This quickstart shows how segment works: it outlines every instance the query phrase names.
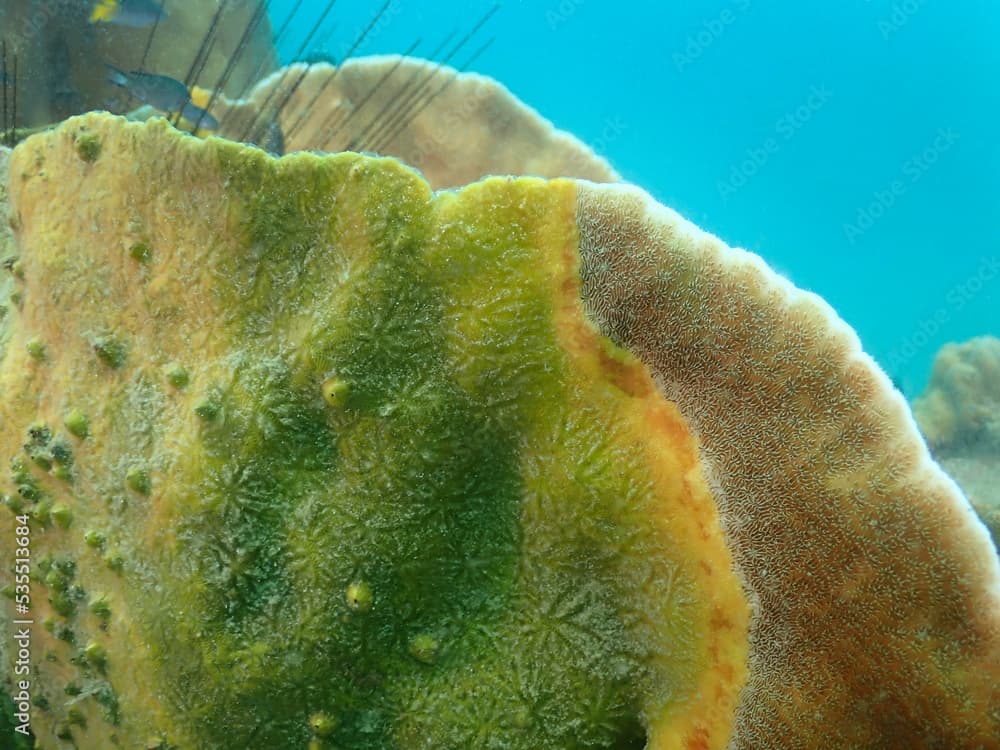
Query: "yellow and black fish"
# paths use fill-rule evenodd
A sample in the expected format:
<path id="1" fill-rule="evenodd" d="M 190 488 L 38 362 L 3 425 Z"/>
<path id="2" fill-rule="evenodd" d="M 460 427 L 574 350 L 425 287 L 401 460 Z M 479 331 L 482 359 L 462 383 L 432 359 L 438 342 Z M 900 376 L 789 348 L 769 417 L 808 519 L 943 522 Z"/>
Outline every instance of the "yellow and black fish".
<path id="1" fill-rule="evenodd" d="M 204 109 L 192 102 L 192 94 L 182 82 L 168 76 L 137 71 L 126 72 L 107 64 L 109 82 L 126 90 L 138 100 L 160 111 L 171 114 L 178 113 L 201 131 L 211 132 L 219 127 L 218 121 Z M 207 92 L 198 89 L 198 100 L 207 106 L 209 98 Z"/>
<path id="2" fill-rule="evenodd" d="M 104 23 L 132 28 L 142 28 L 150 26 L 168 16 L 161 5 L 153 0 L 96 0 L 90 15 L 90 23 Z"/>

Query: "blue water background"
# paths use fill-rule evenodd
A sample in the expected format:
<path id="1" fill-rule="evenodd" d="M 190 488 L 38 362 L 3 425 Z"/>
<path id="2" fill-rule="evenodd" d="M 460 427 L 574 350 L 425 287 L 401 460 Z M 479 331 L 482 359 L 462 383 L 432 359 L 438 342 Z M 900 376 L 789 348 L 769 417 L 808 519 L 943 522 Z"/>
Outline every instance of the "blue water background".
<path id="1" fill-rule="evenodd" d="M 1000 44 L 1000 8 L 989 0 L 851 0 L 839 4 L 741 0 L 653 1 L 544 0 L 506 3 L 456 61 L 496 37 L 472 68 L 495 77 L 555 124 L 588 142 L 632 182 L 731 244 L 755 251 L 799 286 L 822 295 L 859 334 L 864 346 L 912 397 L 924 387 L 935 351 L 944 343 L 1000 331 Z M 356 54 L 400 52 L 418 37 L 425 56 L 452 30 L 467 31 L 493 3 L 395 1 Z M 382 4 L 373 0 L 340 0 L 316 40 L 340 58 Z M 285 60 L 293 57 L 325 1 L 309 0 L 301 21 L 280 46 Z M 293 3 L 281 0 L 272 6 L 278 23 Z"/>

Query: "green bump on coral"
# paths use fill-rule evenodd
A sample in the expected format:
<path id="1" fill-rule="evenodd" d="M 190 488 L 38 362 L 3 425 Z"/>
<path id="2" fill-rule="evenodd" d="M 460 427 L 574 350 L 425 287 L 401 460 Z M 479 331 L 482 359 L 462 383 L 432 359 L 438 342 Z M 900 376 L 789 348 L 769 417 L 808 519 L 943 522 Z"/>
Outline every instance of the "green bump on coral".
<path id="1" fill-rule="evenodd" d="M 120 369 L 125 363 L 127 356 L 127 350 L 124 344 L 116 339 L 108 337 L 103 337 L 94 341 L 93 346 L 94 351 L 98 358 L 102 362 L 111 369 Z"/>
<path id="2" fill-rule="evenodd" d="M 52 469 L 52 461 L 51 456 L 41 452 L 36 452 L 31 455 L 33 463 L 44 471 L 48 471 Z"/>
<path id="3" fill-rule="evenodd" d="M 152 257 L 152 251 L 148 244 L 141 242 L 137 242 L 132 245 L 129 251 L 129 254 L 133 259 L 142 264 L 148 263 Z"/>
<path id="4" fill-rule="evenodd" d="M 313 734 L 321 738 L 330 737 L 336 728 L 337 724 L 336 719 L 325 713 L 315 713 L 309 719 L 309 725 Z"/>
<path id="5" fill-rule="evenodd" d="M 433 664 L 437 659 L 440 644 L 437 639 L 428 634 L 419 634 L 412 639 L 409 646 L 409 651 L 412 656 L 419 661 L 426 664 Z"/>
<path id="6" fill-rule="evenodd" d="M 116 572 L 121 572 L 124 567 L 124 559 L 119 552 L 107 552 L 103 558 L 104 561 L 108 568 Z"/>
<path id="7" fill-rule="evenodd" d="M 83 656 L 89 664 L 99 669 L 103 669 L 107 663 L 107 652 L 105 647 L 101 644 L 95 641 L 90 641 L 83 650 Z"/>
<path id="8" fill-rule="evenodd" d="M 20 457 L 13 457 L 10 462 L 11 479 L 16 484 L 23 484 L 28 482 L 33 478 L 26 465 Z"/>
<path id="9" fill-rule="evenodd" d="M 36 503 L 30 512 L 33 518 L 41 525 L 46 526 L 50 523 L 51 519 L 52 502 L 47 499 L 42 499 Z"/>
<path id="10" fill-rule="evenodd" d="M 76 642 L 76 636 L 72 628 L 67 623 L 61 623 L 56 626 L 54 636 L 59 639 L 73 646 Z M 61 601 L 68 601 L 69 611 L 60 613 L 65 617 L 71 616 L 75 610 L 75 603 L 62 597 Z"/>
<path id="11" fill-rule="evenodd" d="M 101 140 L 97 134 L 91 133 L 82 133 L 76 137 L 76 147 L 79 157 L 86 162 L 94 162 L 100 156 L 102 148 Z"/>
<path id="12" fill-rule="evenodd" d="M 113 687 L 107 682 L 102 682 L 94 690 L 93 695 L 94 699 L 101 707 L 101 715 L 107 722 L 116 727 L 120 725 L 121 713 L 121 708 L 118 700 L 118 696 Z"/>
<path id="13" fill-rule="evenodd" d="M 28 480 L 18 483 L 17 490 L 19 494 L 23 499 L 34 502 L 37 502 L 43 498 L 43 494 L 33 477 Z"/>
<path id="14" fill-rule="evenodd" d="M 3 497 L 3 503 L 12 513 L 17 514 L 21 513 L 24 509 L 25 505 L 21 497 L 16 495 L 8 495 Z"/>
<path id="15" fill-rule="evenodd" d="M 32 338 L 27 341 L 25 345 L 28 353 L 31 358 L 37 361 L 46 360 L 47 352 L 45 344 L 39 338 Z"/>
<path id="16" fill-rule="evenodd" d="M 370 586 L 367 582 L 354 582 L 347 587 L 346 596 L 347 603 L 350 608 L 360 612 L 366 612 L 370 610 L 373 604 L 374 598 L 372 590 Z"/>
<path id="17" fill-rule="evenodd" d="M 82 727 L 86 727 L 86 721 L 84 713 L 78 705 L 72 705 L 67 710 L 67 720 L 70 724 Z"/>
<path id="18" fill-rule="evenodd" d="M 75 603 L 67 593 L 60 591 L 53 591 L 49 597 L 49 602 L 53 610 L 58 614 L 64 617 L 70 617 L 75 613 L 76 607 Z"/>
<path id="19" fill-rule="evenodd" d="M 138 494 L 143 495 L 149 495 L 152 490 L 152 481 L 147 471 L 144 468 L 132 466 L 126 473 L 126 483 L 129 489 Z"/>
<path id="20" fill-rule="evenodd" d="M 101 620 L 106 621 L 110 619 L 111 611 L 110 605 L 106 598 L 101 597 L 90 600 L 88 607 L 92 614 L 93 614 Z"/>
<path id="21" fill-rule="evenodd" d="M 178 364 L 172 364 L 167 370 L 166 377 L 171 386 L 181 391 L 188 386 L 190 382 L 190 375 L 186 368 Z"/>
<path id="22" fill-rule="evenodd" d="M 64 417 L 64 423 L 68 431 L 73 435 L 81 439 L 87 438 L 89 431 L 89 419 L 80 409 L 73 409 Z"/>
<path id="23" fill-rule="evenodd" d="M 73 459 L 71 446 L 62 439 L 59 439 L 50 445 L 50 451 L 53 461 L 62 465 L 71 465 Z"/>
<path id="24" fill-rule="evenodd" d="M 204 421 L 212 421 L 218 416 L 221 410 L 221 406 L 218 401 L 213 398 L 208 398 L 199 402 L 193 409 L 194 413 Z"/>
<path id="25" fill-rule="evenodd" d="M 106 541 L 106 538 L 104 534 L 96 530 L 91 529 L 84 533 L 84 538 L 85 542 L 89 547 L 96 548 L 103 548 Z"/>
<path id="26" fill-rule="evenodd" d="M 321 389 L 323 397 L 327 404 L 334 407 L 344 407 L 351 389 L 349 383 L 343 380 L 335 378 L 330 378 L 323 382 Z"/>
<path id="27" fill-rule="evenodd" d="M 46 446 L 51 439 L 51 428 L 44 422 L 38 421 L 29 426 L 28 431 L 28 436 L 31 443 L 37 446 Z"/>
<path id="28" fill-rule="evenodd" d="M 57 570 L 49 570 L 44 579 L 45 584 L 54 590 L 65 590 L 68 586 L 68 582 L 63 574 Z"/>
<path id="29" fill-rule="evenodd" d="M 59 526 L 63 528 L 67 528 L 71 525 L 73 518 L 73 513 L 70 508 L 63 504 L 57 504 L 52 507 L 51 516 L 54 522 Z"/>

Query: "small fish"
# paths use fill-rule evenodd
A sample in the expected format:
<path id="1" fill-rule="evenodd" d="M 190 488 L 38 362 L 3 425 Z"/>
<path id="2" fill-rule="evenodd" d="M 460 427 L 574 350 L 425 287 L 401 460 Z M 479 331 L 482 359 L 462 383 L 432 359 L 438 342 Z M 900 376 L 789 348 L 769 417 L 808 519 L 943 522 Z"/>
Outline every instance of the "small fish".
<path id="1" fill-rule="evenodd" d="M 178 113 L 192 124 L 198 124 L 198 130 L 211 132 L 218 129 L 219 125 L 218 121 L 204 109 L 192 102 L 192 94 L 182 82 L 168 76 L 137 71 L 126 72 L 107 64 L 109 71 L 108 81 L 126 90 L 134 97 L 145 104 L 166 113 Z M 199 90 L 199 99 L 207 103 L 208 97 Z"/>
<path id="2" fill-rule="evenodd" d="M 160 5 L 152 0 L 96 0 L 90 16 L 90 22 L 95 23 L 99 22 L 131 28 L 144 28 L 166 18 L 167 14 Z"/>
<path id="3" fill-rule="evenodd" d="M 190 102 L 190 94 L 186 86 L 181 82 L 168 76 L 148 73 L 138 71 L 126 72 L 108 64 L 109 73 L 108 79 L 111 83 L 127 90 L 133 97 L 162 111 L 174 113 L 179 112 Z"/>

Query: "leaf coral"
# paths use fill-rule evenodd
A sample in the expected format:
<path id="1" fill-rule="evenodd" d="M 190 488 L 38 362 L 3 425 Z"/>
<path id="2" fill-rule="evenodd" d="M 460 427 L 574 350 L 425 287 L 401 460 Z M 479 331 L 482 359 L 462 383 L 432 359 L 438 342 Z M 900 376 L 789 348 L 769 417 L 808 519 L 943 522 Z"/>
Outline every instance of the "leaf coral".
<path id="1" fill-rule="evenodd" d="M 828 306 L 777 277 L 754 256 L 725 246 L 631 188 L 567 180 L 493 179 L 439 195 L 399 161 L 349 154 L 274 158 L 234 144 L 181 137 L 160 121 L 141 125 L 93 114 L 26 141 L 12 154 L 10 189 L 20 271 L 6 291 L 15 298 L 1 365 L 0 454 L 9 464 L 7 500 L 32 515 L 39 569 L 32 604 L 52 630 L 38 634 L 36 726 L 46 740 L 69 734 L 79 747 L 136 746 L 152 737 L 183 747 L 575 748 L 992 747 L 1000 727 L 1000 564 L 967 502 L 930 459 L 901 400 Z M 100 155 L 88 162 L 74 147 L 81 132 L 100 139 Z M 114 368 L 94 347 L 115 341 Z M 45 346 L 43 359 L 30 357 L 29 341 Z"/>
<path id="2" fill-rule="evenodd" d="M 936 355 L 930 383 L 926 390 L 914 403 L 915 416 L 937 460 L 957 480 L 991 531 L 995 544 L 1000 545 L 1000 491 L 996 479 L 997 468 L 1000 464 L 1000 339 L 990 336 L 982 336 L 960 344 L 946 344 Z"/>
<path id="3" fill-rule="evenodd" d="M 302 747 L 312 741 L 338 747 L 421 748 L 466 747 L 544 748 L 724 745 L 745 671 L 749 612 L 682 416 L 659 396 L 643 365 L 602 338 L 584 318 L 580 299 L 573 182 L 495 179 L 435 197 L 420 176 L 393 159 L 301 154 L 278 160 L 236 144 L 182 137 L 162 121 L 139 125 L 92 114 L 24 142 L 12 157 L 11 204 L 24 274 L 15 283 L 23 296 L 1 364 L 0 451 L 10 468 L 5 490 L 30 514 L 35 555 L 59 562 L 34 587 L 33 612 L 53 627 L 35 635 L 36 693 L 49 701 L 34 717 L 41 738 L 68 733 L 79 747 L 139 746 L 151 736 L 181 747 Z M 99 157 L 83 160 L 74 145 L 81 132 L 101 141 Z M 87 697 L 101 690 L 115 708 L 85 697 L 68 705 L 62 696 L 77 685 Z M 34 361 L 23 342 L 38 339 L 48 354 Z M 55 476 L 56 456 L 69 458 L 69 480 Z M 117 343 L 112 367 L 94 341 Z M 138 242 L 150 248 L 141 261 L 131 250 Z M 4 513 L 2 533 L 12 536 L 12 516 Z"/>

